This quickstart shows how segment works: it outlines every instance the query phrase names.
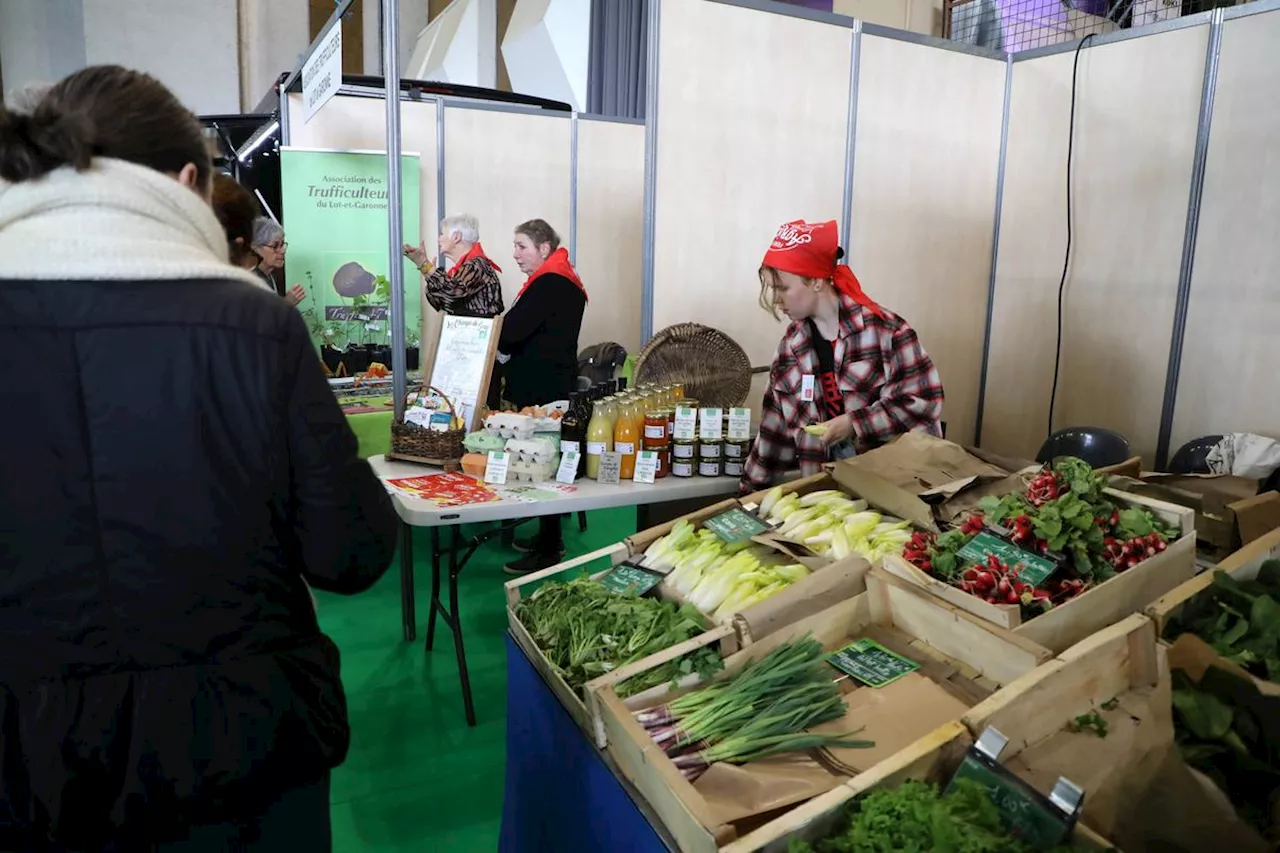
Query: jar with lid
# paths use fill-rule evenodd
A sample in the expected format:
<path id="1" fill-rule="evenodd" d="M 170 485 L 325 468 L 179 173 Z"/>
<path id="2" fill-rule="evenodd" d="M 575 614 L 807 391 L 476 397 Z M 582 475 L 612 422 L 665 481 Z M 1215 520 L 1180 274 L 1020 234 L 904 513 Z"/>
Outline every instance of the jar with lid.
<path id="1" fill-rule="evenodd" d="M 667 448 L 670 442 L 669 423 L 670 419 L 667 410 L 657 409 L 646 412 L 644 419 L 644 428 L 643 441 L 644 449 L 655 450 Z"/>
<path id="2" fill-rule="evenodd" d="M 722 475 L 723 471 L 722 460 L 718 457 L 713 458 L 699 457 L 698 464 L 698 472 L 699 476 L 708 477 L 718 477 Z"/>
<path id="3" fill-rule="evenodd" d="M 749 456 L 752 444 L 751 439 L 727 439 L 723 445 L 723 456 L 726 462 L 733 460 L 744 461 Z"/>
<path id="4" fill-rule="evenodd" d="M 733 459 L 725 458 L 723 462 L 723 473 L 726 476 L 739 477 L 743 476 L 745 460 L 741 459 Z"/>
<path id="5" fill-rule="evenodd" d="M 674 455 L 675 446 L 673 444 L 673 454 L 671 462 L 671 472 L 672 476 L 680 478 L 690 478 L 694 476 L 697 467 L 696 460 L 692 458 L 679 458 Z"/>

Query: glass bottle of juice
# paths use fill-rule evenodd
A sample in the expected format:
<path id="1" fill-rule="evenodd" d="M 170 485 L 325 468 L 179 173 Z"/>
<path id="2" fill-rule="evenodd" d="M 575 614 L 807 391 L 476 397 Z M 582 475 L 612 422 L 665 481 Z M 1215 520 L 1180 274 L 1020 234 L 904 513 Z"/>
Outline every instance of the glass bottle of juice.
<path id="1" fill-rule="evenodd" d="M 614 427 L 610 415 L 617 416 L 612 397 L 606 397 L 595 404 L 592 416 L 588 425 L 586 443 L 587 447 L 586 464 L 586 476 L 591 479 L 598 479 L 602 453 L 613 451 L 613 437 Z"/>
<path id="2" fill-rule="evenodd" d="M 619 477 L 623 480 L 634 479 L 634 474 L 637 448 L 641 433 L 636 422 L 637 406 L 635 398 L 625 400 L 619 411 L 614 433 L 614 451 L 621 455 Z"/>

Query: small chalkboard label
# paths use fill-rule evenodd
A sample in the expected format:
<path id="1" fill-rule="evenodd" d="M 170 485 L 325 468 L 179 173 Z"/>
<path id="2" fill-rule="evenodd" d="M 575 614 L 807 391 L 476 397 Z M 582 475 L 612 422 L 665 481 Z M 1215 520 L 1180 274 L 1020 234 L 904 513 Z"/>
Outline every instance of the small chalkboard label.
<path id="1" fill-rule="evenodd" d="M 616 594 L 626 597 L 640 597 L 658 585 L 662 580 L 662 576 L 651 572 L 629 563 L 622 563 L 600 579 L 600 583 L 607 589 Z"/>
<path id="2" fill-rule="evenodd" d="M 984 531 L 977 534 L 957 552 L 957 557 L 963 561 L 976 564 L 982 564 L 986 562 L 989 555 L 995 554 L 999 560 L 1017 571 L 1019 579 L 1033 586 L 1038 586 L 1057 570 L 1057 563 L 1026 551 L 988 531 Z"/>
<path id="3" fill-rule="evenodd" d="M 920 668 L 918 663 L 895 653 L 869 638 L 863 638 L 829 655 L 828 662 L 839 670 L 874 688 L 883 687 Z"/>
<path id="4" fill-rule="evenodd" d="M 600 462 L 597 479 L 600 484 L 616 484 L 620 483 L 621 459 L 621 454 L 614 452 L 605 452 L 600 455 Z"/>
<path id="5" fill-rule="evenodd" d="M 703 526 L 715 533 L 725 544 L 732 544 L 749 539 L 769 530 L 768 526 L 762 522 L 758 518 L 739 508 L 734 508 L 705 521 Z"/>
<path id="6" fill-rule="evenodd" d="M 1065 842 L 1074 824 L 1074 815 L 1065 815 L 1057 809 L 1044 797 L 1001 765 L 986 761 L 971 751 L 962 761 L 947 789 L 948 795 L 953 790 L 956 780 L 967 779 L 980 784 L 986 791 L 999 812 L 1006 829 L 1012 834 L 1038 849 L 1050 849 Z"/>

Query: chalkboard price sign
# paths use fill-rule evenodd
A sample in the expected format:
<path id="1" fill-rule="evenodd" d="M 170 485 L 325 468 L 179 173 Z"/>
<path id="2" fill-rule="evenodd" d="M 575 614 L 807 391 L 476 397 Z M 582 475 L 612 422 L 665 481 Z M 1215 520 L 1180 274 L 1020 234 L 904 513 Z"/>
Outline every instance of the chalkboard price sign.
<path id="1" fill-rule="evenodd" d="M 754 516 L 739 508 L 735 508 L 705 521 L 704 526 L 713 532 L 726 544 L 733 544 L 760 534 L 767 531 L 769 527 Z"/>
<path id="2" fill-rule="evenodd" d="M 919 664 L 888 649 L 871 639 L 863 638 L 842 649 L 831 654 L 827 661 L 837 669 L 874 688 L 883 687 L 920 668 Z"/>
<path id="3" fill-rule="evenodd" d="M 601 584 L 610 591 L 625 597 L 640 597 L 651 590 L 661 582 L 662 576 L 647 571 L 630 563 L 623 563 L 601 578 Z"/>
<path id="4" fill-rule="evenodd" d="M 1057 564 L 1052 561 L 1030 553 L 986 530 L 977 534 L 957 552 L 957 557 L 963 561 L 978 564 L 985 563 L 989 555 L 994 554 L 1003 563 L 1017 570 L 1018 579 L 1037 587 L 1057 569 Z"/>

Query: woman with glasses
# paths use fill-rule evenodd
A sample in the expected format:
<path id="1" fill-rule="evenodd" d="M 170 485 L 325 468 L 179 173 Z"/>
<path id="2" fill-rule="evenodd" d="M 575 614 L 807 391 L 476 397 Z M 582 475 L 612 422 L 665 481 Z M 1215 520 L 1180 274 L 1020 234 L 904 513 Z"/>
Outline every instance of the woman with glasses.
<path id="1" fill-rule="evenodd" d="M 281 226 L 274 220 L 268 217 L 258 217 L 254 223 L 252 248 L 261 259 L 254 272 L 280 294 L 292 305 L 298 305 L 307 295 L 301 284 L 295 284 L 286 293 L 276 279 L 276 273 L 283 271 L 288 243 L 284 239 L 285 235 Z"/>

